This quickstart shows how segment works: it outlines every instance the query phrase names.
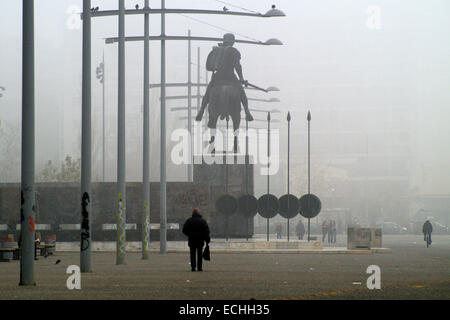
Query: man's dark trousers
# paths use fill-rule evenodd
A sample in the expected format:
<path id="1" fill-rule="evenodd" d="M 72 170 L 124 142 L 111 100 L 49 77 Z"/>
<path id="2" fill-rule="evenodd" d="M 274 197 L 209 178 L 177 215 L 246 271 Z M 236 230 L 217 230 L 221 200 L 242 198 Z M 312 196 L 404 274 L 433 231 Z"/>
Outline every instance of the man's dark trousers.
<path id="1" fill-rule="evenodd" d="M 202 257 L 203 247 L 190 247 L 190 253 L 191 267 L 194 271 L 197 266 L 197 270 L 201 271 L 202 269 Z M 197 260 L 196 257 L 196 253 L 197 255 Z"/>

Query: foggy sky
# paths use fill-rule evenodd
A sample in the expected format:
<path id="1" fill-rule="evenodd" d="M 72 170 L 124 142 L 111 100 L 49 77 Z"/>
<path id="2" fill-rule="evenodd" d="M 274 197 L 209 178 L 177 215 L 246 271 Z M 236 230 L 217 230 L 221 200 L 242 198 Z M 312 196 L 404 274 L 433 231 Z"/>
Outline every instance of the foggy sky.
<path id="1" fill-rule="evenodd" d="M 241 52 L 245 79 L 263 87 L 275 85 L 282 91 L 266 94 L 247 90 L 248 96 L 263 98 L 278 97 L 281 103 L 250 103 L 250 107 L 281 109 L 283 113 L 274 117 L 282 120 L 281 129 L 281 154 L 285 153 L 285 118 L 287 110 L 291 111 L 293 143 L 291 147 L 293 160 L 303 164 L 306 160 L 306 141 L 302 141 L 306 131 L 306 114 L 309 109 L 313 116 L 313 130 L 327 131 L 338 122 L 341 128 L 351 127 L 353 123 L 367 123 L 369 108 L 396 106 L 404 107 L 388 115 L 395 120 L 407 113 L 411 116 L 412 160 L 410 183 L 418 194 L 445 194 L 450 192 L 450 129 L 447 122 L 450 117 L 450 82 L 449 1 L 419 1 L 331 1 L 261 0 L 245 1 L 229 0 L 233 4 L 263 13 L 274 3 L 286 13 L 287 17 L 266 19 L 197 15 L 189 16 L 221 27 L 235 33 L 263 41 L 272 38 L 281 39 L 283 46 L 258 46 L 235 44 Z M 80 156 L 81 82 L 81 28 L 70 30 L 67 26 L 69 15 L 67 11 L 72 4 L 82 8 L 82 0 L 35 1 L 36 45 L 36 159 L 38 171 L 47 160 L 62 161 L 65 155 Z M 117 36 L 117 17 L 92 19 L 92 100 L 94 140 L 100 141 L 101 123 L 101 87 L 95 76 L 95 68 L 101 60 L 104 51 L 106 64 L 107 160 L 107 181 L 116 180 L 117 94 L 117 44 L 104 45 L 103 38 Z M 0 86 L 7 88 L 0 100 L 0 119 L 14 126 L 20 126 L 21 106 L 21 1 L 0 1 Z M 126 43 L 127 172 L 128 181 L 141 180 L 142 128 L 141 118 L 143 66 L 143 43 Z M 167 82 L 187 82 L 187 43 L 183 41 L 167 41 Z M 166 15 L 166 34 L 171 35 L 186 35 L 189 28 L 194 36 L 221 36 L 226 32 L 179 15 Z M 152 146 L 151 181 L 159 181 L 159 90 L 153 89 L 150 94 Z M 221 9 L 225 4 L 211 0 L 191 1 L 167 0 L 166 8 L 186 8 Z M 160 42 L 150 43 L 150 83 L 160 83 Z M 143 35 L 143 16 L 126 16 L 126 36 Z M 367 9 L 372 4 L 381 9 L 381 29 L 375 30 L 367 28 Z M 197 47 L 201 47 L 202 83 L 205 76 L 203 67 L 206 55 L 215 43 L 192 42 L 192 58 L 196 64 Z M 280 174 L 272 178 L 275 194 L 283 194 L 285 190 L 285 165 L 280 165 Z M 168 112 L 168 140 L 171 131 L 186 124 L 177 118 L 187 115 Z M 317 111 L 322 108 L 335 110 L 351 108 L 352 112 L 340 118 L 328 117 Z M 186 167 L 170 165 L 168 180 L 178 180 L 186 174 Z M 150 15 L 150 35 L 160 35 L 160 15 Z M 117 9 L 117 0 L 93 1 L 91 5 L 106 9 Z M 101 174 L 101 161 L 99 156 L 93 160 L 93 178 Z M 20 167 L 9 178 L 0 177 L 0 181 L 20 181 Z M 167 95 L 186 94 L 187 89 L 167 89 Z M 136 3 L 143 7 L 144 0 L 125 1 L 126 8 L 133 8 Z M 169 101 L 167 107 L 186 106 L 186 101 Z M 150 1 L 150 7 L 159 8 L 160 1 Z M 195 83 L 197 76 L 195 64 L 192 75 Z M 317 151 L 312 136 L 312 152 Z M 266 118 L 262 113 L 254 117 Z M 229 6 L 230 10 L 240 10 Z"/>

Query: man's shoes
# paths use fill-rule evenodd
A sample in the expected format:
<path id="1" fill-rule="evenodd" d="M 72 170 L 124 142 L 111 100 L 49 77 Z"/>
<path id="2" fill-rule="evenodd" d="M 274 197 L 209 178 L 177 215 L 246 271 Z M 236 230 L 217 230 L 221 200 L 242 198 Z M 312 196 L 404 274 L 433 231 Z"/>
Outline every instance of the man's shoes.
<path id="1" fill-rule="evenodd" d="M 197 270 L 193 269 L 190 271 L 194 272 Z M 200 269 L 199 271 L 201 271 Z"/>
<path id="2" fill-rule="evenodd" d="M 198 271 L 204 271 L 202 269 L 198 269 Z"/>

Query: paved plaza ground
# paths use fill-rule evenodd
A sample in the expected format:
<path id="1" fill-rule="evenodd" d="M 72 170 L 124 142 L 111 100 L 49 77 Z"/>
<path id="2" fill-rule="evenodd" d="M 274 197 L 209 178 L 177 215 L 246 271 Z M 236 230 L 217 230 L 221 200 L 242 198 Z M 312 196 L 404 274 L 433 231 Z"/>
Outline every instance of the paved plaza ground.
<path id="1" fill-rule="evenodd" d="M 79 265 L 79 252 L 59 252 L 47 258 L 39 257 L 35 264 L 36 287 L 19 287 L 19 261 L 0 262 L 0 299 L 162 299 L 167 300 L 190 299 L 200 300 L 207 299 L 362 299 L 450 299 L 450 235 L 433 235 L 433 245 L 427 249 L 421 235 L 385 235 L 382 246 L 392 248 L 392 253 L 372 254 L 300 254 L 278 253 L 212 253 L 212 262 L 204 262 L 204 272 L 190 272 L 188 253 L 150 254 L 150 260 L 142 261 L 140 253 L 128 253 L 126 257 L 127 265 L 115 265 L 115 252 L 92 252 L 93 273 L 81 275 L 81 290 L 68 290 L 66 286 L 67 275 L 66 268 L 70 265 Z M 366 285 L 367 276 L 366 270 L 369 265 L 378 265 L 381 269 L 381 290 L 367 290 Z M 345 240 L 344 236 L 339 236 L 337 246 L 344 246 Z M 55 265 L 57 259 L 62 261 Z"/>

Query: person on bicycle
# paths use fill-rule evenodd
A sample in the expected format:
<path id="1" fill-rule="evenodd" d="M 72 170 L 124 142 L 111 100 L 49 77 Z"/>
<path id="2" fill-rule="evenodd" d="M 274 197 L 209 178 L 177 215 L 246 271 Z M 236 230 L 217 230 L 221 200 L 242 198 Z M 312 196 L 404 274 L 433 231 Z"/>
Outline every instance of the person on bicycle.
<path id="1" fill-rule="evenodd" d="M 431 234 L 433 229 L 431 222 L 429 220 L 425 220 L 427 221 L 423 224 L 423 230 L 422 228 L 424 235 L 424 240 L 427 241 L 427 235 L 429 240 L 429 244 L 433 243 L 432 242 L 431 238 Z"/>

